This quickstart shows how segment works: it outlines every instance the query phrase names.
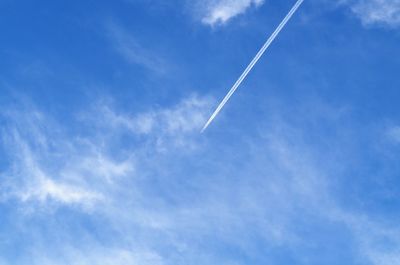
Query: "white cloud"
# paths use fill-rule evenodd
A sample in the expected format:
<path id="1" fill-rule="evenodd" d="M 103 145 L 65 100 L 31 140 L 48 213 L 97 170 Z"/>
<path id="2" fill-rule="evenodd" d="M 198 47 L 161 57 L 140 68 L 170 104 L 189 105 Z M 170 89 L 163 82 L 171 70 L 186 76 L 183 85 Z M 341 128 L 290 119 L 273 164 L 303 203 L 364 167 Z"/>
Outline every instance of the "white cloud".
<path id="1" fill-rule="evenodd" d="M 246 12 L 251 6 L 257 7 L 261 6 L 264 2 L 264 0 L 208 0 L 203 3 L 203 9 L 206 11 L 202 18 L 202 22 L 209 25 L 213 26 L 217 24 L 222 24 L 226 23 L 233 18 L 237 16 Z"/>
<path id="2" fill-rule="evenodd" d="M 351 6 L 351 10 L 360 18 L 364 25 L 372 25 L 377 24 L 389 26 L 394 27 L 400 26 L 400 0 L 359 0 L 355 1 L 347 1 Z"/>
<path id="3" fill-rule="evenodd" d="M 2 135 L 4 145 L 8 152 L 11 166 L 3 174 L 5 181 L 0 188 L 3 197 L 16 197 L 24 204 L 37 203 L 43 205 L 56 203 L 92 209 L 98 204 L 103 205 L 107 199 L 113 198 L 112 192 L 124 178 L 133 179 L 136 175 L 136 160 L 140 159 L 151 160 L 156 152 L 167 152 L 170 148 L 193 149 L 195 145 L 192 135 L 199 135 L 200 129 L 206 118 L 206 111 L 210 105 L 210 99 L 192 96 L 169 108 L 160 108 L 133 115 L 118 112 L 109 105 L 103 104 L 96 105 L 94 109 L 84 114 L 85 118 L 80 122 L 87 123 L 91 127 L 96 123 L 98 127 L 87 136 L 77 137 L 64 134 L 64 128 L 45 115 L 31 108 L 27 111 L 5 111 L 5 117 L 9 122 L 9 126 L 4 128 Z M 134 149 L 127 149 L 124 154 L 122 146 L 117 153 L 113 153 L 114 140 L 121 137 L 120 133 L 129 132 L 130 139 L 141 138 L 143 142 Z"/>
<path id="4" fill-rule="evenodd" d="M 389 139 L 395 142 L 400 144 L 400 126 L 395 126 L 387 130 L 387 137 L 388 135 Z"/>
<path id="5" fill-rule="evenodd" d="M 61 179 L 57 176 L 51 177 L 43 168 L 37 160 L 44 159 L 45 154 L 33 151 L 31 146 L 27 143 L 15 129 L 13 132 L 7 136 L 7 145 L 14 158 L 12 161 L 12 168 L 4 174 L 8 182 L 5 191 L 9 196 L 18 198 L 22 202 L 26 203 L 37 202 L 41 205 L 54 202 L 69 205 L 77 205 L 86 208 L 90 208 L 97 202 L 102 200 L 102 196 L 96 192 Z M 43 139 L 43 135 L 37 140 Z"/>
<path id="6" fill-rule="evenodd" d="M 127 156 L 124 160 L 118 161 L 110 158 L 96 143 L 69 137 L 62 132 L 63 128 L 44 115 L 35 110 L 30 110 L 26 112 L 20 111 L 8 112 L 5 118 L 9 120 L 9 127 L 4 127 L 2 133 L 3 147 L 7 150 L 10 167 L 1 174 L 3 181 L 0 190 L 3 199 L 17 198 L 24 204 L 28 205 L 32 204 L 33 208 L 57 204 L 81 207 L 85 209 L 91 209 L 98 204 L 104 204 L 106 195 L 103 191 L 103 186 L 112 184 L 116 177 L 126 176 L 134 171 L 134 164 L 131 156 Z"/>
<path id="7" fill-rule="evenodd" d="M 338 221 L 344 223 L 350 230 L 357 244 L 357 248 L 361 256 L 365 259 L 369 261 L 369 264 L 376 265 L 386 265 L 399 264 L 400 260 L 400 231 L 396 223 L 390 226 L 390 222 L 386 222 L 381 220 L 374 220 L 364 214 L 346 211 L 338 209 L 335 216 L 331 216 Z"/>
<path id="8" fill-rule="evenodd" d="M 299 204 L 311 205 L 315 199 L 312 195 L 316 189 L 321 192 L 320 183 L 316 182 L 318 172 L 302 151 L 292 149 L 281 132 L 271 133 L 267 140 L 257 144 L 246 158 L 246 165 L 233 161 L 232 165 L 227 166 L 219 160 L 234 159 L 238 156 L 227 151 L 190 163 L 200 163 L 202 167 L 211 169 L 209 176 L 195 171 L 185 172 L 187 155 L 182 155 L 188 147 L 199 144 L 200 130 L 206 118 L 211 100 L 207 98 L 193 96 L 185 99 L 173 106 L 130 115 L 122 111 L 117 111 L 108 104 L 87 113 L 90 118 L 81 120 L 94 128 L 94 132 L 83 139 L 78 140 L 62 133 L 62 126 L 53 124 L 42 114 L 40 121 L 32 122 L 30 130 L 24 120 L 33 120 L 28 111 L 10 120 L 18 120 L 20 125 L 15 127 L 19 134 L 10 145 L 17 148 L 9 148 L 16 171 L 10 169 L 8 181 L 12 183 L 13 191 L 23 204 L 36 206 L 37 201 L 42 205 L 57 203 L 63 205 L 89 207 L 106 219 L 110 228 L 124 232 L 112 239 L 131 242 L 130 237 L 135 236 L 135 240 L 127 249 L 144 248 L 154 250 L 156 245 L 172 249 L 172 253 L 184 253 L 184 260 L 175 257 L 167 257 L 169 264 L 190 264 L 196 261 L 203 264 L 223 264 L 227 261 L 215 254 L 200 255 L 202 239 L 216 239 L 249 251 L 254 247 L 254 242 L 245 238 L 258 237 L 272 244 L 277 245 L 298 240 L 292 229 L 291 216 L 296 215 Z M 78 251 L 74 260 L 61 260 L 59 264 L 106 264 L 119 261 L 125 264 L 143 264 L 144 257 L 130 254 L 124 251 L 111 258 L 104 256 L 82 256 Z M 118 152 L 114 153 L 108 150 L 124 130 L 138 143 L 128 148 L 133 155 L 117 161 L 109 157 L 120 157 L 125 147 L 118 146 Z M 148 264 L 162 264 L 157 254 L 150 254 Z M 37 264 L 57 264 L 51 257 L 46 257 Z M 48 129 L 42 130 L 44 124 L 53 131 L 61 131 L 60 135 L 47 133 Z M 23 132 L 27 129 L 38 133 L 33 138 Z M 244 165 L 247 171 L 245 179 L 240 173 Z M 289 164 L 290 169 L 281 173 L 280 167 L 286 168 Z M 71 243 L 63 242 L 63 249 Z M 267 192 L 269 200 L 264 200 Z M 39 254 L 46 253 L 39 250 Z"/>
<path id="9" fill-rule="evenodd" d="M 235 145 L 240 143 L 240 152 L 233 152 L 227 143 L 207 149 L 207 156 L 200 151 L 182 155 L 187 146 L 199 144 L 202 140 L 196 137 L 207 116 L 210 102 L 208 98 L 192 96 L 170 107 L 151 109 L 141 113 L 129 113 L 115 108 L 110 104 L 96 104 L 80 122 L 93 129 L 79 138 L 63 133 L 63 127 L 54 123 L 45 115 L 34 111 L 24 112 L 11 118 L 9 124 L 19 123 L 7 128 L 10 158 L 13 162 L 7 179 L 21 203 L 36 205 L 37 200 L 41 204 L 55 203 L 71 207 L 76 205 L 94 208 L 101 219 L 101 230 L 111 234 L 76 242 L 59 234 L 72 232 L 62 224 L 53 223 L 50 232 L 67 241 L 57 240 L 62 247 L 49 244 L 52 240 L 46 239 L 41 242 L 44 249 L 36 249 L 37 255 L 30 264 L 97 264 L 101 265 L 118 264 L 229 264 L 224 258 L 204 248 L 203 242 L 217 242 L 234 247 L 250 256 L 254 254 L 260 240 L 268 246 L 284 246 L 290 250 L 309 243 L 298 230 L 300 222 L 305 225 L 311 220 L 321 219 L 329 224 L 338 223 L 347 227 L 360 246 L 360 252 L 365 251 L 369 254 L 365 256 L 378 265 L 383 265 L 396 260 L 397 245 L 394 251 L 381 251 L 373 248 L 384 236 L 391 240 L 397 240 L 397 234 L 360 217 L 357 213 L 345 211 L 336 203 L 330 189 L 330 179 L 336 179 L 338 172 L 332 169 L 343 160 L 328 156 L 329 151 L 322 150 L 304 140 L 304 135 L 308 133 L 274 117 L 267 130 L 256 136 L 235 139 Z M 116 146 L 117 151 L 111 151 L 118 139 L 122 139 L 124 144 Z M 81 228 L 78 235 L 93 232 Z M 165 151 L 160 155 L 160 140 Z M 56 248 L 57 257 L 49 256 Z M 210 147 L 210 142 L 203 141 L 205 147 Z M 318 162 L 322 152 L 324 163 Z M 67 250 L 69 245 L 74 250 Z"/>
<path id="10" fill-rule="evenodd" d="M 196 96 L 192 96 L 183 100 L 173 107 L 167 108 L 150 110 L 146 112 L 131 116 L 124 114 L 118 114 L 115 112 L 107 105 L 99 106 L 103 111 L 104 116 L 103 121 L 107 124 L 112 124 L 115 126 L 120 126 L 125 127 L 136 134 L 143 134 L 147 135 L 154 134 L 168 134 L 175 135 L 187 133 L 200 130 L 206 118 L 206 111 L 210 107 L 211 101 L 209 98 L 203 98 Z"/>
<path id="11" fill-rule="evenodd" d="M 64 246 L 65 251 L 61 255 L 55 256 L 47 251 L 40 252 L 36 249 L 32 250 L 34 255 L 29 262 L 29 264 L 38 265 L 62 265 L 66 264 L 75 265 L 160 265 L 164 264 L 160 256 L 150 251 L 140 250 L 135 251 L 126 249 L 110 248 L 105 249 L 97 246 L 85 247 L 81 249 L 72 248 L 67 246 Z"/>
<path id="12" fill-rule="evenodd" d="M 26 202 L 30 200 L 39 200 L 42 204 L 48 200 L 54 200 L 60 202 L 64 204 L 81 204 L 89 206 L 94 203 L 95 200 L 98 200 L 102 197 L 93 192 L 87 191 L 75 186 L 70 185 L 61 183 L 57 183 L 49 178 L 44 178 L 43 176 L 37 180 L 39 182 L 31 186 L 26 190 L 22 190 L 18 195 L 23 202 Z"/>
<path id="13" fill-rule="evenodd" d="M 145 112 L 131 115 L 124 113 L 120 113 L 113 109 L 111 105 L 106 103 L 100 103 L 95 106 L 93 113 L 86 114 L 85 119 L 94 120 L 102 128 L 107 130 L 111 129 L 118 133 L 122 130 L 127 130 L 137 136 L 144 136 L 147 142 L 157 146 L 158 151 L 162 151 L 172 147 L 179 147 L 192 149 L 194 146 L 193 135 L 198 135 L 208 116 L 212 101 L 210 98 L 200 97 L 193 95 L 183 100 L 174 106 L 167 108 L 155 109 L 151 109 Z"/>
<path id="14" fill-rule="evenodd" d="M 159 55 L 155 52 L 141 44 L 137 39 L 135 39 L 134 35 L 127 30 L 115 23 L 108 23 L 106 27 L 108 38 L 114 49 L 123 59 L 129 63 L 134 64 L 140 65 L 155 73 L 160 74 L 165 74 L 170 66 L 168 66 L 165 60 Z"/>

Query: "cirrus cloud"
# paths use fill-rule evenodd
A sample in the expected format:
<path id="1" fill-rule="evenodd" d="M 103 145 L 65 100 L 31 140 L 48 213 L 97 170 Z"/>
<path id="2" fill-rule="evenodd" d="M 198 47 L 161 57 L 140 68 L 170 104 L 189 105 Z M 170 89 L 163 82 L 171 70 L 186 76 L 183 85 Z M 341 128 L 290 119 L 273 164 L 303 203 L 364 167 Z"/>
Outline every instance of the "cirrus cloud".
<path id="1" fill-rule="evenodd" d="M 396 27 L 400 26 L 400 0 L 361 0 L 357 1 L 345 1 L 351 5 L 351 9 L 354 14 L 361 19 L 362 23 L 367 26 L 374 25 L 383 25 L 391 27 Z"/>
<path id="2" fill-rule="evenodd" d="M 255 7 L 259 7 L 264 4 L 264 0 L 209 0 L 202 4 L 205 11 L 202 17 L 202 22 L 207 25 L 214 26 L 220 24 L 225 24 L 233 18 L 239 15 L 244 13 L 253 6 Z"/>

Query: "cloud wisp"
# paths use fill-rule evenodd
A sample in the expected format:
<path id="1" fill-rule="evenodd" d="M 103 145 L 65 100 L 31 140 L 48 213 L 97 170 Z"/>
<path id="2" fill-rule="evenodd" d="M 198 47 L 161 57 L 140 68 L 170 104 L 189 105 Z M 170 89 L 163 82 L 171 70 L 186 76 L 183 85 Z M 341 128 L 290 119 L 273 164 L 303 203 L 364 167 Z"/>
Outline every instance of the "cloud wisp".
<path id="1" fill-rule="evenodd" d="M 362 0 L 352 1 L 346 0 L 345 3 L 349 4 L 352 11 L 356 16 L 360 18 L 363 24 L 367 26 L 374 25 L 382 25 L 390 27 L 395 28 L 400 26 L 400 0 Z"/>
<path id="2" fill-rule="evenodd" d="M 108 34 L 108 38 L 114 49 L 123 59 L 129 63 L 139 65 L 154 73 L 161 75 L 165 74 L 167 70 L 167 63 L 162 58 L 154 52 L 145 47 L 129 32 L 125 28 L 115 23 L 111 22 L 106 25 L 106 29 Z"/>
<path id="3" fill-rule="evenodd" d="M 383 238 L 394 241 L 394 249 L 400 249 L 399 232 L 391 233 L 391 229 L 355 212 L 340 206 L 332 192 L 332 177 L 340 173 L 331 169 L 344 162 L 319 147 L 318 143 L 307 143 L 304 137 L 308 130 L 294 127 L 277 113 L 268 122 L 270 129 L 261 131 L 254 139 L 238 140 L 241 149 L 231 149 L 229 141 L 219 140 L 220 148 L 216 148 L 197 134 L 211 100 L 206 97 L 188 97 L 171 106 L 148 110 L 141 113 L 133 114 L 102 103 L 87 111 L 87 116 L 80 115 L 79 123 L 86 123 L 89 131 L 85 134 L 69 135 L 63 133 L 63 124 L 52 122 L 46 115 L 32 114 L 36 111 L 27 111 L 12 115 L 2 131 L 11 162 L 10 170 L 0 175 L 3 181 L 0 190 L 3 200 L 15 202 L 14 208 L 30 208 L 30 216 L 42 216 L 51 221 L 42 228 L 31 223 L 25 238 L 38 244 L 29 247 L 22 255 L 29 261 L 12 264 L 179 264 L 229 264 L 236 256 L 225 257 L 217 246 L 228 246 L 250 257 L 257 257 L 260 244 L 268 250 L 282 246 L 295 256 L 298 249 L 306 250 L 310 241 L 329 240 L 329 232 L 318 230 L 321 225 L 339 234 L 356 240 L 360 251 L 367 251 L 372 264 L 382 265 L 381 260 L 393 261 L 398 257 L 395 251 L 384 252 L 372 249 Z M 65 218 L 80 223 L 89 223 L 93 230 L 85 226 L 65 226 Z M 16 214 L 18 222 L 26 222 L 27 217 Z M 273 258 L 263 256 L 262 261 L 273 263 Z M 310 264 L 321 264 L 316 257 Z M 216 242 L 205 247 L 203 242 Z M 249 264 L 240 261 L 232 264 Z M 201 147 L 191 149 L 192 144 Z M 310 234 L 316 228 L 316 235 Z M 303 224 L 299 232 L 299 222 Z"/>
<path id="4" fill-rule="evenodd" d="M 260 7 L 264 2 L 264 0 L 217 0 L 215 1 L 209 0 L 205 2 L 207 12 L 202 19 L 202 23 L 209 25 L 214 26 L 218 24 L 222 24 L 226 23 L 233 18 L 239 15 L 245 13 L 251 6 Z"/>
<path id="5" fill-rule="evenodd" d="M 16 198 L 23 204 L 36 204 L 40 206 L 48 204 L 78 206 L 78 208 L 91 209 L 97 204 L 103 204 L 108 196 L 109 187 L 127 176 L 132 177 L 135 173 L 137 159 L 131 150 L 120 159 L 115 159 L 113 154 L 107 150 L 112 148 L 107 144 L 99 145 L 98 142 L 107 143 L 113 142 L 106 137 L 116 138 L 127 132 L 133 138 L 141 138 L 146 139 L 145 150 L 152 146 L 153 151 L 162 153 L 175 148 L 188 150 L 194 148 L 194 143 L 191 139 L 190 135 L 199 130 L 206 117 L 205 110 L 210 106 L 210 99 L 193 96 L 180 102 L 173 107 L 151 110 L 131 116 L 124 113 L 119 113 L 110 106 L 105 104 L 96 104 L 93 111 L 80 116 L 80 121 L 94 126 L 96 130 L 90 133 L 90 137 L 72 137 L 64 133 L 62 126 L 36 110 L 25 111 L 10 111 L 0 117 L 8 121 L 9 125 L 3 128 L 1 136 L 2 146 L 10 155 L 9 160 L 11 165 L 7 171 L 0 174 L 5 180 L 0 187 L 1 196 L 6 199 Z M 136 152 L 140 152 L 138 147 Z"/>
<path id="6" fill-rule="evenodd" d="M 393 127 L 389 129 L 388 128 L 387 134 L 388 138 L 394 142 L 400 144 L 400 126 L 395 126 Z"/>
<path id="7" fill-rule="evenodd" d="M 305 0 L 298 0 L 276 29 L 269 38 L 256 55 L 236 82 L 211 116 L 200 132 L 204 132 L 211 123 L 219 113 L 243 81 L 271 44 L 275 39 L 287 23 L 303 2 Z"/>

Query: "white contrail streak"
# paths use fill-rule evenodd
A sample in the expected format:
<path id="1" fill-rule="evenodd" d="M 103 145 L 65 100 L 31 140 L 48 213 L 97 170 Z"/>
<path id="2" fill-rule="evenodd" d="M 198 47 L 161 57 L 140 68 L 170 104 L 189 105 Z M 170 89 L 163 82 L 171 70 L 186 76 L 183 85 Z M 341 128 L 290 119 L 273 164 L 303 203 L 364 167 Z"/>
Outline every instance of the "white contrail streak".
<path id="1" fill-rule="evenodd" d="M 266 42 L 239 78 L 222 101 L 204 126 L 201 132 L 204 132 L 221 110 L 243 81 L 261 57 L 277 36 L 287 23 L 303 2 L 305 0 L 298 0 L 286 16 L 279 25 Z"/>

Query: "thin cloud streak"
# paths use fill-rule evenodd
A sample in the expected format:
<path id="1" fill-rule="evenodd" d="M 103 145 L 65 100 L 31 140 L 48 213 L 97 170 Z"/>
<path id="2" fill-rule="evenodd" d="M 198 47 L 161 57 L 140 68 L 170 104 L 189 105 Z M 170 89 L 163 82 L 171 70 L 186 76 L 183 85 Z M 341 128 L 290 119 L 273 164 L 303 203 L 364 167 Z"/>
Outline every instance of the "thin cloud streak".
<path id="1" fill-rule="evenodd" d="M 112 45 L 114 50 L 126 61 L 131 64 L 139 65 L 154 73 L 161 75 L 165 74 L 169 66 L 161 56 L 155 52 L 143 46 L 129 31 L 125 29 L 121 26 L 115 23 L 111 22 L 106 25 L 106 29 L 107 35 Z"/>
<path id="2" fill-rule="evenodd" d="M 298 0 L 286 16 L 273 33 L 260 50 L 236 82 L 225 97 L 211 116 L 201 131 L 203 133 L 219 113 L 230 98 L 235 92 L 240 85 L 247 76 L 254 66 L 262 56 L 287 23 L 303 2 L 305 0 Z"/>

